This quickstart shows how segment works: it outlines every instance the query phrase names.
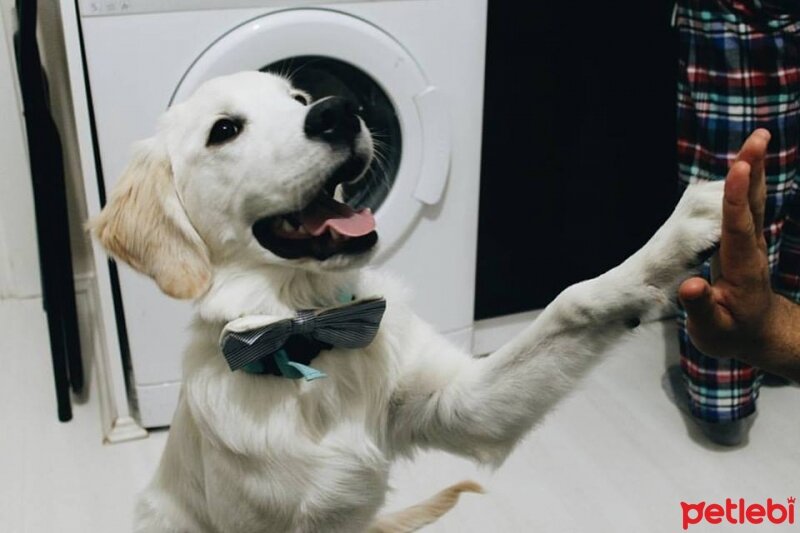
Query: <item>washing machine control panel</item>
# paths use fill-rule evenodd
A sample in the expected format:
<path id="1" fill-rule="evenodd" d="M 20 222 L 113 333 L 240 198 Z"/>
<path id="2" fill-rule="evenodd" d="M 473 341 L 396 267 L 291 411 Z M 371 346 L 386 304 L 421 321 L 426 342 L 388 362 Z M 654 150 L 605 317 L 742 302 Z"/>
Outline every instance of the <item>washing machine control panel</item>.
<path id="1" fill-rule="evenodd" d="M 79 4 L 81 16 L 114 16 L 143 13 L 185 11 L 193 11 L 209 9 L 250 8 L 267 7 L 279 7 L 284 8 L 318 6 L 347 2 L 352 3 L 360 2 L 389 1 L 398 1 L 396 0 L 79 0 Z"/>

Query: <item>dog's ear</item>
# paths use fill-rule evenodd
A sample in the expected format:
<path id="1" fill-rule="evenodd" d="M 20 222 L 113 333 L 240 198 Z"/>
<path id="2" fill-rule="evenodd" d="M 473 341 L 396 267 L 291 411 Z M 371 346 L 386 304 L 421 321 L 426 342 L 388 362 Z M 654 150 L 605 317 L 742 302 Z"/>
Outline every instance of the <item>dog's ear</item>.
<path id="1" fill-rule="evenodd" d="M 210 261 L 207 248 L 189 220 L 179 199 L 173 182 L 171 165 L 166 154 L 155 148 L 155 142 L 147 141 L 138 147 L 136 153 L 111 194 L 106 205 L 99 215 L 89 222 L 88 227 L 108 252 L 113 256 L 154 279 L 163 292 L 175 298 L 185 299 L 198 297 L 207 290 L 211 279 Z"/>

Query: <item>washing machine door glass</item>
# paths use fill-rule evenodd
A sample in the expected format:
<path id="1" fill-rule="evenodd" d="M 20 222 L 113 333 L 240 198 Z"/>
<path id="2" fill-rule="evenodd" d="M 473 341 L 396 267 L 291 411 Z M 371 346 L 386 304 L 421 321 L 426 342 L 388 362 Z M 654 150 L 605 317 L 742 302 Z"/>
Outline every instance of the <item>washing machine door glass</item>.
<path id="1" fill-rule="evenodd" d="M 285 59 L 266 66 L 260 70 L 281 74 L 290 78 L 294 86 L 309 93 L 314 101 L 331 96 L 343 97 L 355 104 L 359 114 L 371 132 L 375 149 L 372 163 L 364 176 L 354 184 L 343 185 L 344 200 L 354 208 L 368 207 L 377 212 L 389 193 L 395 181 L 401 160 L 402 140 L 401 128 L 395 108 L 387 94 L 374 79 L 353 65 L 333 58 L 320 56 L 300 56 Z"/>

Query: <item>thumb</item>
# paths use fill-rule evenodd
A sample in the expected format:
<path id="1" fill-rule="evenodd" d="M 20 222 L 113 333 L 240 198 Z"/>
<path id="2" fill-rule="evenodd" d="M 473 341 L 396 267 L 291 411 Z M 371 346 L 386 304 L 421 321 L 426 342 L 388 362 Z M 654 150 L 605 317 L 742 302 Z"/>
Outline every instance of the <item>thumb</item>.
<path id="1" fill-rule="evenodd" d="M 710 336 L 717 333 L 721 329 L 725 329 L 729 324 L 719 305 L 714 301 L 712 288 L 706 280 L 695 276 L 683 282 L 679 288 L 678 295 L 685 309 L 693 331 L 703 336 Z"/>

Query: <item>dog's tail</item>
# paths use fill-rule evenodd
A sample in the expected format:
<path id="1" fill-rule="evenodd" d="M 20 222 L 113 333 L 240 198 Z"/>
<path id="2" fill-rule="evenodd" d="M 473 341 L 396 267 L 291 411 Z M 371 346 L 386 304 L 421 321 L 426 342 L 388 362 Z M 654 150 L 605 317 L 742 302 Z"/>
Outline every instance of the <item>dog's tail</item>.
<path id="1" fill-rule="evenodd" d="M 443 490 L 423 502 L 399 511 L 377 518 L 370 528 L 368 533 L 411 533 L 435 521 L 445 514 L 455 506 L 462 492 L 483 493 L 483 487 L 474 481 L 462 481 Z"/>

